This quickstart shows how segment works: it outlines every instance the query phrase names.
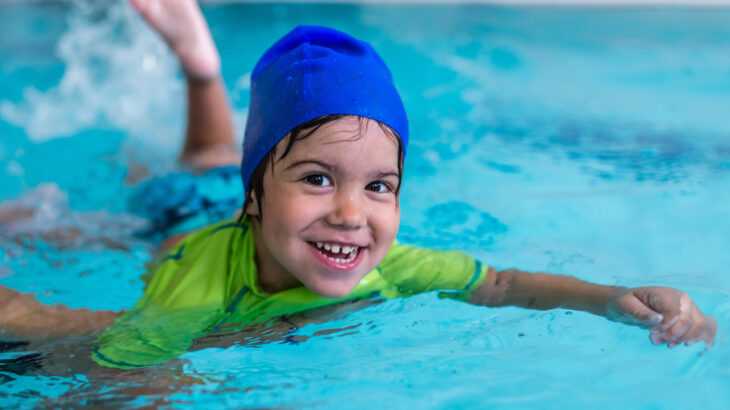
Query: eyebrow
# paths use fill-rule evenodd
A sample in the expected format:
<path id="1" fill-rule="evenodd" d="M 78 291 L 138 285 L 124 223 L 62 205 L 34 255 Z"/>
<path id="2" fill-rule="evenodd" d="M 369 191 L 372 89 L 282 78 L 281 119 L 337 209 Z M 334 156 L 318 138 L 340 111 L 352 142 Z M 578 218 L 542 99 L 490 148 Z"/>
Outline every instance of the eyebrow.
<path id="1" fill-rule="evenodd" d="M 292 163 L 285 168 L 285 171 L 302 166 L 312 164 L 316 165 L 325 169 L 331 172 L 337 172 L 337 167 L 333 165 L 319 160 L 311 159 L 302 159 L 304 160 L 299 160 Z M 399 172 L 390 170 L 386 171 L 375 171 L 372 175 L 376 178 L 382 178 L 391 176 L 394 177 L 399 178 L 400 176 Z"/>
<path id="2" fill-rule="evenodd" d="M 313 164 L 317 165 L 330 171 L 335 171 L 336 167 L 327 163 L 318 160 L 310 159 L 306 159 L 302 160 L 296 161 L 291 164 L 284 169 L 289 170 L 293 168 L 299 167 L 304 165 Z"/>
<path id="3" fill-rule="evenodd" d="M 379 179 L 382 178 L 389 177 L 391 176 L 396 178 L 400 178 L 400 174 L 398 172 L 388 171 L 386 172 L 378 172 L 376 175 L 375 173 L 375 177 Z"/>

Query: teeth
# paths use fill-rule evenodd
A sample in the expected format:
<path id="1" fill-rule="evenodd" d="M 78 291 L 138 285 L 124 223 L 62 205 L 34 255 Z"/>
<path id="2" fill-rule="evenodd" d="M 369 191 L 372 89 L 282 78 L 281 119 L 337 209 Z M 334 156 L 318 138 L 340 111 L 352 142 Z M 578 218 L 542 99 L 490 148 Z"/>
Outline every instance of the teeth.
<path id="1" fill-rule="evenodd" d="M 343 246 L 336 244 L 331 244 L 320 242 L 315 242 L 316 247 L 330 252 L 334 254 L 342 254 L 346 258 L 329 258 L 338 263 L 346 263 L 352 261 L 356 257 L 360 247 L 354 246 Z"/>
<path id="2" fill-rule="evenodd" d="M 352 262 L 355 258 L 357 254 L 355 253 L 351 253 L 345 258 L 336 258 L 328 257 L 329 259 L 334 261 L 336 263 L 340 264 L 344 264 Z"/>

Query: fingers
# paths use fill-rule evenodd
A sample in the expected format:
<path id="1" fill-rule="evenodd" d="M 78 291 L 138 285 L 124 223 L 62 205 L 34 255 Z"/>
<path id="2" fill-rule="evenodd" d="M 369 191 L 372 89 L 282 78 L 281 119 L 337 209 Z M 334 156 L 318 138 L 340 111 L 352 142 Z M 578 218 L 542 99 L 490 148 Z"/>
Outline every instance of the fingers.
<path id="1" fill-rule="evenodd" d="M 670 348 L 682 343 L 689 345 L 703 340 L 708 348 L 714 343 L 717 325 L 712 317 L 704 316 L 687 294 L 670 288 L 640 288 L 634 291 L 637 297 L 648 307 L 664 315 L 661 323 L 651 328 L 650 337 L 652 344 L 666 344 Z M 631 308 L 632 313 L 637 313 L 638 319 L 640 311 Z"/>
<path id="2" fill-rule="evenodd" d="M 608 316 L 610 319 L 622 322 L 627 324 L 645 327 L 647 328 L 655 326 L 663 322 L 664 316 L 651 308 L 641 299 L 632 293 L 628 292 L 619 296 L 614 303 Z"/>
<path id="3" fill-rule="evenodd" d="M 702 341 L 704 341 L 708 348 L 713 345 L 717 327 L 716 322 L 712 317 L 704 317 L 696 323 L 696 325 L 677 343 L 683 343 L 686 345 L 690 345 Z"/>
<path id="4" fill-rule="evenodd" d="M 682 317 L 671 327 L 664 332 L 664 337 L 668 340 L 670 348 L 680 343 L 686 342 L 687 341 L 686 337 L 691 329 L 699 327 L 693 322 L 691 317 Z"/>
<path id="5" fill-rule="evenodd" d="M 658 344 L 667 342 L 668 343 L 673 341 L 675 335 L 682 334 L 682 335 L 688 330 L 686 329 L 687 323 L 687 318 L 683 318 L 680 314 L 675 316 L 667 318 L 663 323 L 651 329 L 650 336 L 654 344 Z"/>
<path id="6" fill-rule="evenodd" d="M 639 288 L 639 292 L 638 297 L 649 307 L 655 311 L 662 313 L 664 316 L 662 323 L 667 328 L 671 326 L 667 323 L 674 318 L 683 314 L 683 309 L 687 309 L 687 302 L 690 302 L 687 294 L 670 288 L 661 288 L 649 287 L 647 288 Z"/>
<path id="7" fill-rule="evenodd" d="M 704 340 L 708 348 L 713 346 L 717 330 L 717 324 L 715 320 L 711 317 L 707 317 L 707 324 L 705 327 L 705 332 L 701 336 L 702 340 Z"/>
<path id="8" fill-rule="evenodd" d="M 667 343 L 668 347 L 671 348 L 681 343 L 686 345 L 690 345 L 700 341 L 704 341 L 708 347 L 712 346 L 716 332 L 716 323 L 714 319 L 704 316 L 691 301 L 688 297 L 683 296 L 680 305 L 680 314 L 670 319 L 665 323 L 652 329 L 650 336 L 652 343 L 656 344 Z"/>
<path id="9" fill-rule="evenodd" d="M 677 342 L 670 343 L 670 347 L 683 342 L 685 346 L 689 346 L 698 342 L 703 341 L 708 345 L 712 343 L 711 332 L 706 323 L 699 323 L 694 326 L 681 338 L 676 341 Z"/>
<path id="10" fill-rule="evenodd" d="M 650 327 L 655 326 L 659 324 L 664 320 L 664 316 L 647 308 L 643 307 L 632 312 L 631 315 L 636 320 L 638 325 L 646 327 Z"/>
<path id="11" fill-rule="evenodd" d="M 676 316 L 673 324 L 662 325 L 660 328 L 669 340 L 669 348 L 681 342 L 683 338 L 693 327 L 695 317 L 692 313 L 693 304 L 686 293 L 683 293 L 680 298 L 679 309 L 679 314 Z"/>

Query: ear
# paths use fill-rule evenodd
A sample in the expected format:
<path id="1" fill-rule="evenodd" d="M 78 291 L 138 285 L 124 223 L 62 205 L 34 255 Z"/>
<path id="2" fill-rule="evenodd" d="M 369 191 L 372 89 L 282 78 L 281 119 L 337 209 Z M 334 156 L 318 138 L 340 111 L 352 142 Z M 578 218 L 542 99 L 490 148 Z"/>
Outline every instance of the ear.
<path id="1" fill-rule="evenodd" d="M 256 194 L 252 191 L 250 194 L 250 201 L 248 205 L 244 211 L 246 214 L 252 217 L 259 217 L 261 213 L 260 212 L 260 208 L 258 200 Z"/>

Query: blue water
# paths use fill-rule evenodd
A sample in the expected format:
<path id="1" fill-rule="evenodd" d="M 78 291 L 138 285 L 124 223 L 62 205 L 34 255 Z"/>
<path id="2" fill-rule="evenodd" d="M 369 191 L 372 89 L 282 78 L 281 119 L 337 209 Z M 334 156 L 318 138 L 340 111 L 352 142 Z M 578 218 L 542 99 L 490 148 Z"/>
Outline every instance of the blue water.
<path id="1" fill-rule="evenodd" d="M 235 344 L 236 340 L 186 354 L 181 362 L 120 376 L 79 365 L 89 340 L 73 340 L 0 352 L 0 407 L 66 406 L 263 407 L 362 409 L 377 405 L 389 408 L 500 409 L 730 409 L 730 352 L 726 330 L 730 322 L 730 252 L 730 122 L 730 9 L 667 9 L 527 8 L 475 6 L 340 6 L 224 5 L 205 8 L 223 58 L 223 70 L 240 130 L 245 121 L 249 73 L 257 57 L 269 44 L 297 23 L 318 23 L 340 28 L 371 41 L 390 65 L 409 111 L 413 132 L 402 199 L 401 241 L 432 247 L 464 249 L 495 266 L 569 274 L 604 284 L 673 286 L 684 290 L 720 324 L 716 346 L 706 353 L 701 345 L 671 349 L 650 345 L 646 332 L 578 312 L 480 308 L 424 295 L 341 312 L 323 323 L 306 325 L 296 333 L 310 338 L 302 343 Z M 102 9 L 89 3 L 0 6 L 0 67 L 0 200 L 24 198 L 49 209 L 21 232 L 0 232 L 0 284 L 38 295 L 42 301 L 98 309 L 125 309 L 141 295 L 141 275 L 153 245 L 134 238 L 129 227 L 141 223 L 125 212 L 132 179 L 173 169 L 183 125 L 183 83 L 174 63 L 162 44 L 120 3 Z M 71 225 L 81 233 L 62 250 L 48 240 L 54 228 Z M 12 359 L 32 351 L 48 355 L 10 366 Z M 32 196 L 39 188 L 48 195 L 40 202 Z"/>

